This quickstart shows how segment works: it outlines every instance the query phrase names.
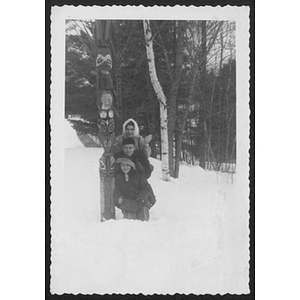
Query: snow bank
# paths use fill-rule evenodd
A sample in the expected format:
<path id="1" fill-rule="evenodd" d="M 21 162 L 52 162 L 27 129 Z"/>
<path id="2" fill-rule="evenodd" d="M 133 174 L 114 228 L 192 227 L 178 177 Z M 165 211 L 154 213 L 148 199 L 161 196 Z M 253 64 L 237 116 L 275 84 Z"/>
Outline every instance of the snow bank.
<path id="1" fill-rule="evenodd" d="M 237 294 L 249 292 L 248 281 L 248 243 L 248 199 L 237 199 L 235 179 L 232 184 L 230 175 L 204 171 L 199 167 L 181 166 L 180 178 L 166 182 L 161 179 L 161 162 L 151 158 L 151 162 L 154 166 L 154 172 L 149 180 L 157 197 L 157 202 L 150 212 L 150 222 L 144 222 L 122 219 L 122 213 L 117 208 L 117 219 L 100 223 L 100 188 L 98 168 L 98 161 L 104 149 L 79 147 L 65 149 L 65 161 L 64 192 L 61 199 L 54 199 L 56 210 L 51 212 L 55 218 L 52 223 L 51 284 L 51 292 L 59 294 L 65 293 L 102 294 L 110 293 L 155 294 L 165 294 L 184 293 L 203 294 L 230 293 Z"/>
<path id="2" fill-rule="evenodd" d="M 73 148 L 81 146 L 83 146 L 83 145 L 80 141 L 75 130 L 72 127 L 70 123 L 66 118 L 64 121 L 65 139 L 65 148 Z"/>

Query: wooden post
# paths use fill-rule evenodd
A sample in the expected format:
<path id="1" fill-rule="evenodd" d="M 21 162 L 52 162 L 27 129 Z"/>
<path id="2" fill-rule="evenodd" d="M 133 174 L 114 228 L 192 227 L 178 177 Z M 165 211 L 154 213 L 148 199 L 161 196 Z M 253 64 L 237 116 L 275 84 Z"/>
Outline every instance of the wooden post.
<path id="1" fill-rule="evenodd" d="M 96 60 L 97 80 L 96 86 L 97 104 L 99 116 L 97 125 L 99 129 L 98 136 L 104 151 L 104 152 L 99 161 L 100 187 L 100 196 L 101 222 L 111 219 L 115 219 L 115 207 L 113 199 L 114 179 L 114 159 L 113 154 L 116 144 L 115 131 L 114 112 L 112 104 L 115 98 L 112 77 L 111 78 L 112 64 L 111 53 L 108 46 L 109 42 L 109 36 L 110 20 L 95 20 L 95 31 L 94 33 L 97 46 L 97 56 Z"/>

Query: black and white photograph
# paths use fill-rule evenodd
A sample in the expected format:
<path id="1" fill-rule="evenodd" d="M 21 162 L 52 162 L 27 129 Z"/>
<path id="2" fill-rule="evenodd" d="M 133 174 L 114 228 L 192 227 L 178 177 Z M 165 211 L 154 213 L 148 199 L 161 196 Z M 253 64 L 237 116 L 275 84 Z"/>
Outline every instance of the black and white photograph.
<path id="1" fill-rule="evenodd" d="M 250 6 L 198 7 L 193 6 L 155 7 L 133 6 L 65 6 L 51 7 L 51 35 L 50 170 L 51 184 L 50 294 L 100 294 L 187 295 L 250 294 L 250 184 L 249 180 L 250 120 Z"/>

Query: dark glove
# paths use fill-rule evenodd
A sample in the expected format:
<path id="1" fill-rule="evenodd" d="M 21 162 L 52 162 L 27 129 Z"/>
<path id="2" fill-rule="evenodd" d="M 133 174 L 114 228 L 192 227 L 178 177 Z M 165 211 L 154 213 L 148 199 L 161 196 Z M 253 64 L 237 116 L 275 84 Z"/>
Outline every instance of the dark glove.
<path id="1" fill-rule="evenodd" d="M 123 210 L 129 211 L 136 212 L 142 208 L 142 202 L 132 199 L 127 198 L 123 198 L 123 200 L 121 204 L 120 203 L 120 208 Z"/>
<path id="2" fill-rule="evenodd" d="M 136 201 L 143 203 L 144 203 L 144 199 L 143 199 L 139 197 L 138 198 L 137 196 Z"/>
<path id="3" fill-rule="evenodd" d="M 137 198 L 137 201 L 143 204 L 141 205 L 144 207 L 148 207 L 150 210 L 151 206 L 151 203 L 147 200 L 145 200 L 141 198 Z"/>

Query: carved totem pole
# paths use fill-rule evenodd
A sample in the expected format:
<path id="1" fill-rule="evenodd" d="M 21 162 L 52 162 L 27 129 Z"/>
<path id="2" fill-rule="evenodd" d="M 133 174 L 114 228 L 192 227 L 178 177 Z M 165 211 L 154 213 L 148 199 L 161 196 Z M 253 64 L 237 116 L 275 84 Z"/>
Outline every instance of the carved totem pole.
<path id="1" fill-rule="evenodd" d="M 100 198 L 101 218 L 101 222 L 115 218 L 115 208 L 113 199 L 114 177 L 114 163 L 113 150 L 116 143 L 115 132 L 114 111 L 112 106 L 115 96 L 111 74 L 112 68 L 112 64 L 111 53 L 108 46 L 109 40 L 109 36 L 110 20 L 95 20 L 95 33 L 94 31 L 97 47 L 97 56 L 96 60 L 97 80 L 96 86 L 97 102 L 99 117 L 97 124 L 99 129 L 98 135 L 102 146 L 105 151 L 99 160 L 100 186 Z"/>

